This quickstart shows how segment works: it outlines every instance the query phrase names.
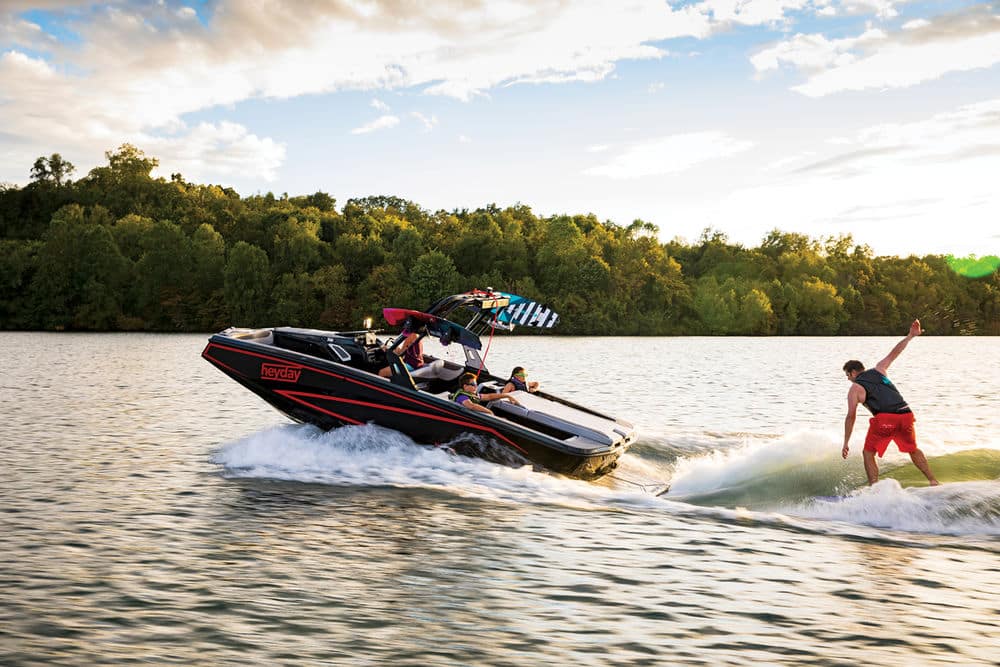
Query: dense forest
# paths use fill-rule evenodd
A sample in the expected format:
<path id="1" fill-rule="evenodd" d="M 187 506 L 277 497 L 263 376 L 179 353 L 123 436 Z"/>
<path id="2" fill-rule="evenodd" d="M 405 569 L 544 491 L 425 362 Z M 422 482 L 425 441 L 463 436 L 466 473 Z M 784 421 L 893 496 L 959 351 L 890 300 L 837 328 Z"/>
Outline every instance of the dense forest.
<path id="1" fill-rule="evenodd" d="M 322 191 L 306 196 L 240 195 L 230 188 L 189 183 L 178 173 L 168 179 L 151 177 L 159 161 L 128 143 L 106 154 L 108 163 L 73 181 L 74 166 L 56 154 L 36 160 L 26 187 L 0 186 L 0 325 L 3 329 L 170 331 L 214 331 L 230 326 L 297 325 L 329 329 L 358 328 L 363 317 L 378 314 L 383 306 L 423 308 L 443 294 L 490 286 L 544 301 L 562 314 L 558 333 L 604 335 L 833 335 L 902 334 L 916 315 L 931 334 L 1000 334 L 1000 280 L 997 257 L 881 257 L 846 235 L 820 239 L 774 230 L 754 249 L 730 242 L 724 233 L 707 229 L 696 242 L 660 242 L 660 228 L 639 219 L 624 227 L 589 215 L 535 216 L 528 206 L 429 212 L 411 202 L 387 195 L 348 200 L 338 212 L 335 199 Z"/>

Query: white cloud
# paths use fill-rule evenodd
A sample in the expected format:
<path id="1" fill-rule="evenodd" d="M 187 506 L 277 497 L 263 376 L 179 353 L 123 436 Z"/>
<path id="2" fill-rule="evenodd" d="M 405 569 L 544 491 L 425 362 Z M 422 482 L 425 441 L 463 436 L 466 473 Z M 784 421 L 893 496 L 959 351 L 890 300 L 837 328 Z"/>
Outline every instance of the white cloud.
<path id="1" fill-rule="evenodd" d="M 910 21 L 906 22 L 901 26 L 903 30 L 912 30 L 926 27 L 931 25 L 929 21 L 925 19 L 915 19 Z"/>
<path id="2" fill-rule="evenodd" d="M 458 139 L 459 143 L 465 144 L 469 144 L 473 140 L 466 135 L 463 134 L 458 136 Z"/>
<path id="3" fill-rule="evenodd" d="M 285 159 L 285 146 L 267 138 L 261 138 L 251 133 L 242 125 L 226 122 L 215 124 L 202 122 L 189 131 L 174 137 L 150 135 L 140 135 L 132 138 L 132 142 L 141 146 L 148 154 L 156 156 L 163 165 L 170 165 L 171 170 L 181 172 L 188 180 L 198 181 L 216 175 L 252 175 L 272 182 L 276 177 L 278 169 Z"/>
<path id="4" fill-rule="evenodd" d="M 40 26 L 29 21 L 12 16 L 6 16 L 0 15 L 0 45 L 17 45 L 30 48 L 48 48 L 54 43 L 53 39 L 42 31 Z"/>
<path id="5" fill-rule="evenodd" d="M 211 108 L 220 112 L 249 99 L 278 99 L 346 90 L 363 91 L 369 96 L 404 87 L 422 88 L 427 93 L 470 99 L 498 87 L 525 83 L 590 82 L 612 77 L 621 60 L 656 60 L 668 55 L 661 42 L 674 37 L 704 38 L 725 26 L 785 23 L 797 11 L 875 12 L 889 17 L 901 3 L 888 0 L 838 2 L 813 0 L 712 0 L 689 5 L 661 0 L 576 0 L 441 1 L 434 3 L 410 3 L 388 0 L 294 2 L 290 0 L 217 0 L 202 23 L 183 1 L 152 3 L 88 3 L 77 0 L 16 0 L 0 7 L 0 107 L 0 165 L 29 164 L 37 155 L 58 150 L 78 164 L 93 164 L 104 151 L 130 140 L 160 157 L 165 172 L 187 168 L 232 173 L 222 152 L 229 149 L 270 178 L 279 171 L 285 148 L 274 140 L 234 124 L 188 125 L 189 114 Z M 873 30 L 849 39 L 830 39 L 821 35 L 798 35 L 753 57 L 759 73 L 787 66 L 801 70 L 809 77 L 801 91 L 814 97 L 854 86 L 877 88 L 905 84 L 904 70 L 921 68 L 911 78 L 940 76 L 939 72 L 989 66 L 996 59 L 988 9 L 908 25 L 893 35 Z M 667 137 L 651 144 L 592 158 L 609 160 L 587 172 L 622 179 L 682 170 L 750 147 L 720 132 Z M 80 41 L 61 46 L 37 26 L 16 17 L 20 9 L 70 7 L 68 27 Z M 353 130 L 357 134 L 399 125 L 400 120 L 380 98 L 371 101 L 381 118 Z M 437 126 L 436 116 L 409 112 L 427 131 Z M 180 150 L 186 140 L 198 145 L 191 158 Z M 684 140 L 692 143 L 690 154 L 681 151 Z"/>
<path id="6" fill-rule="evenodd" d="M 797 34 L 792 38 L 755 54 L 750 59 L 757 72 L 765 72 L 786 65 L 809 71 L 820 71 L 826 68 L 848 65 L 857 59 L 852 51 L 886 40 L 886 33 L 878 29 L 870 29 L 858 37 L 830 40 L 820 34 Z"/>
<path id="7" fill-rule="evenodd" d="M 392 128 L 399 124 L 400 120 L 397 116 L 391 115 L 384 115 L 362 126 L 350 130 L 353 135 L 364 134 L 383 129 Z"/>
<path id="8" fill-rule="evenodd" d="M 469 99 L 494 87 L 516 83 L 596 81 L 609 76 L 622 59 L 655 59 L 665 53 L 651 43 L 678 36 L 704 37 L 710 33 L 711 19 L 691 6 L 675 8 L 661 0 L 600 1 L 514 0 L 494 3 L 451 0 L 429 4 L 383 0 L 303 3 L 290 0 L 217 0 L 206 24 L 184 3 L 86 3 L 69 0 L 13 1 L 0 7 L 0 36 L 9 51 L 0 65 L 0 125 L 7 136 L 22 137 L 36 144 L 99 155 L 127 137 L 167 135 L 187 131 L 184 116 L 209 108 L 226 108 L 248 99 L 279 99 L 344 90 L 382 90 L 425 86 L 425 92 Z M 75 8 L 63 16 L 78 40 L 62 46 L 34 25 L 17 19 L 17 12 L 29 8 Z M 42 50 L 41 60 L 15 50 L 20 45 Z M 388 119 L 355 131 L 368 131 L 387 126 Z"/>
<path id="9" fill-rule="evenodd" d="M 737 140 L 717 130 L 667 136 L 636 144 L 607 163 L 587 169 L 584 173 L 591 175 L 605 176 L 615 179 L 633 179 L 647 176 L 660 175 L 685 171 L 701 163 L 729 156 L 749 149 L 753 146 L 753 142 Z"/>
<path id="10" fill-rule="evenodd" d="M 419 121 L 424 127 L 425 131 L 430 131 L 437 125 L 438 121 L 437 117 L 434 114 L 429 117 L 419 112 L 414 111 L 409 114 Z"/>
<path id="11" fill-rule="evenodd" d="M 800 231 L 818 237 L 847 232 L 883 253 L 997 253 L 1000 241 L 988 238 L 1000 216 L 1000 195 L 995 186 L 995 174 L 1000 172 L 1000 148 L 995 139 L 1000 131 L 1000 98 L 938 114 L 916 122 L 874 125 L 831 143 L 837 152 L 819 158 L 797 155 L 779 162 L 803 165 L 764 185 L 740 189 L 694 214 L 713 221 L 741 221 L 746 239 L 759 239 L 772 227 Z"/>
<path id="12" fill-rule="evenodd" d="M 723 23 L 734 23 L 744 25 L 759 25 L 782 22 L 787 20 L 786 12 L 801 10 L 809 4 L 808 0 L 705 0 L 697 6 L 700 10 L 711 14 L 716 21 Z"/>
<path id="13" fill-rule="evenodd" d="M 891 34 L 879 29 L 871 29 L 857 37 L 831 40 L 819 34 L 805 35 L 801 34 L 755 54 L 750 60 L 758 72 L 776 69 L 784 65 L 803 70 L 810 75 L 806 82 L 793 89 L 809 97 L 820 97 L 842 91 L 907 87 L 938 78 L 950 73 L 991 67 L 1000 62 L 1000 17 L 985 7 L 976 6 L 966 10 L 925 20 L 907 22 L 900 31 Z"/>
<path id="14" fill-rule="evenodd" d="M 898 16 L 897 5 L 905 4 L 912 0 L 841 0 L 835 11 L 836 14 L 847 15 L 867 15 L 874 14 L 881 18 L 892 18 Z"/>

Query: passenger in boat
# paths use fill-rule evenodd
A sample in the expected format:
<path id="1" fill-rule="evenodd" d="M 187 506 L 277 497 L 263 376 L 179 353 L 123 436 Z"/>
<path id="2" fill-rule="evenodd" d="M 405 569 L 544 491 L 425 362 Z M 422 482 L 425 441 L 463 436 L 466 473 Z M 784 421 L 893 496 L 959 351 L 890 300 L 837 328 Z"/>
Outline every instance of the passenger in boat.
<path id="1" fill-rule="evenodd" d="M 502 391 L 503 395 L 515 391 L 525 391 L 533 393 L 538 391 L 539 382 L 535 381 L 528 381 L 525 369 L 520 366 L 516 366 L 512 371 L 510 378 L 507 382 Z"/>
<path id="2" fill-rule="evenodd" d="M 492 411 L 481 403 L 496 400 L 507 400 L 516 405 L 520 404 L 512 395 L 501 393 L 477 393 L 477 377 L 471 373 L 466 373 L 461 377 L 459 389 L 451 395 L 451 399 L 466 408 L 493 415 Z"/>
<path id="3" fill-rule="evenodd" d="M 405 366 L 411 372 L 424 365 L 423 354 L 423 347 L 420 333 L 408 318 L 400 335 L 406 336 L 405 340 L 395 349 L 396 354 L 400 355 Z M 390 377 L 392 373 L 391 366 L 387 366 L 379 370 L 378 374 L 383 377 Z M 388 349 L 383 344 L 382 350 Z"/>

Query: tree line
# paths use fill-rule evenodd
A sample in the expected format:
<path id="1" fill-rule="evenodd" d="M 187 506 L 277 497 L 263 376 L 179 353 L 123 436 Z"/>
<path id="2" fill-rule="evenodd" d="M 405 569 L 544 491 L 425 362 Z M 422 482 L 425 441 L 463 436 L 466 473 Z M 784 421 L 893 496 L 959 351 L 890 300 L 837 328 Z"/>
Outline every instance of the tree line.
<path id="1" fill-rule="evenodd" d="M 696 242 L 660 241 L 660 229 L 640 219 L 625 227 L 590 215 L 537 216 L 525 205 L 430 212 L 392 195 L 350 199 L 338 211 L 335 199 L 323 191 L 303 196 L 241 195 L 228 187 L 190 183 L 179 174 L 154 179 L 158 160 L 127 144 L 106 153 L 107 163 L 72 181 L 74 166 L 57 154 L 36 160 L 26 187 L 0 186 L 0 327 L 5 329 L 127 331 L 214 331 L 230 326 L 294 325 L 330 329 L 355 329 L 386 305 L 423 309 L 441 295 L 489 285 L 548 303 L 562 316 L 558 333 L 594 335 L 890 335 L 902 332 L 917 315 L 931 334 L 1000 334 L 1000 281 L 997 257 L 879 256 L 847 235 L 819 239 L 774 229 L 754 248 L 731 242 L 723 232 L 707 229 Z"/>

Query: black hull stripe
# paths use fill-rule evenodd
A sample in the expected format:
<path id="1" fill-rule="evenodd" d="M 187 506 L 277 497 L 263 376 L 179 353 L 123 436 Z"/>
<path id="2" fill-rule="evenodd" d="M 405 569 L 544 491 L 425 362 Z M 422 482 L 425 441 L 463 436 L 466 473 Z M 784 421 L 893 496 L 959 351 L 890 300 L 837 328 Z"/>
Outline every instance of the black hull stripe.
<path id="1" fill-rule="evenodd" d="M 295 394 L 349 403 L 352 402 L 381 409 L 407 413 L 417 416 L 452 423 L 492 434 L 526 455 L 525 450 L 511 440 L 494 429 L 474 423 L 454 420 L 448 411 L 438 406 L 430 405 L 401 394 L 391 392 L 379 387 L 348 377 L 285 359 L 210 342 L 208 347 L 215 347 L 234 352 L 285 363 L 292 366 L 313 371 L 352 382 L 359 385 L 394 397 L 401 398 L 424 408 L 431 408 L 436 411 L 445 414 L 447 418 L 436 415 L 396 408 L 390 408 L 384 405 L 337 398 L 321 394 L 309 394 L 305 392 L 294 392 L 286 390 L 273 390 L 278 394 L 324 412 L 339 419 L 344 417 L 287 394 Z M 208 348 L 202 355 L 220 365 L 242 376 L 254 379 L 214 358 L 207 356 Z"/>
<path id="2" fill-rule="evenodd" d="M 343 416 L 326 410 L 319 406 L 302 399 L 310 398 L 374 408 L 381 411 L 388 411 L 411 415 L 427 419 L 455 424 L 467 428 L 487 432 L 501 439 L 522 453 L 527 454 L 524 449 L 495 429 L 470 422 L 399 408 L 353 399 L 349 399 L 320 394 L 287 390 L 275 390 L 275 393 L 302 404 L 340 418 Z M 358 424 L 363 423 L 356 420 L 351 420 Z"/>
<path id="3" fill-rule="evenodd" d="M 397 397 L 406 400 L 423 408 L 432 409 L 445 414 L 450 414 L 441 407 L 425 403 L 408 396 L 390 391 L 378 386 L 347 376 L 320 369 L 311 365 L 306 365 L 286 359 L 210 342 L 209 347 L 216 347 L 233 352 L 284 363 L 301 369 L 305 369 L 357 384 L 364 387 L 393 397 Z M 249 379 L 259 379 L 245 375 L 243 372 L 238 371 L 214 358 L 209 358 L 214 362 L 219 364 Z"/>

